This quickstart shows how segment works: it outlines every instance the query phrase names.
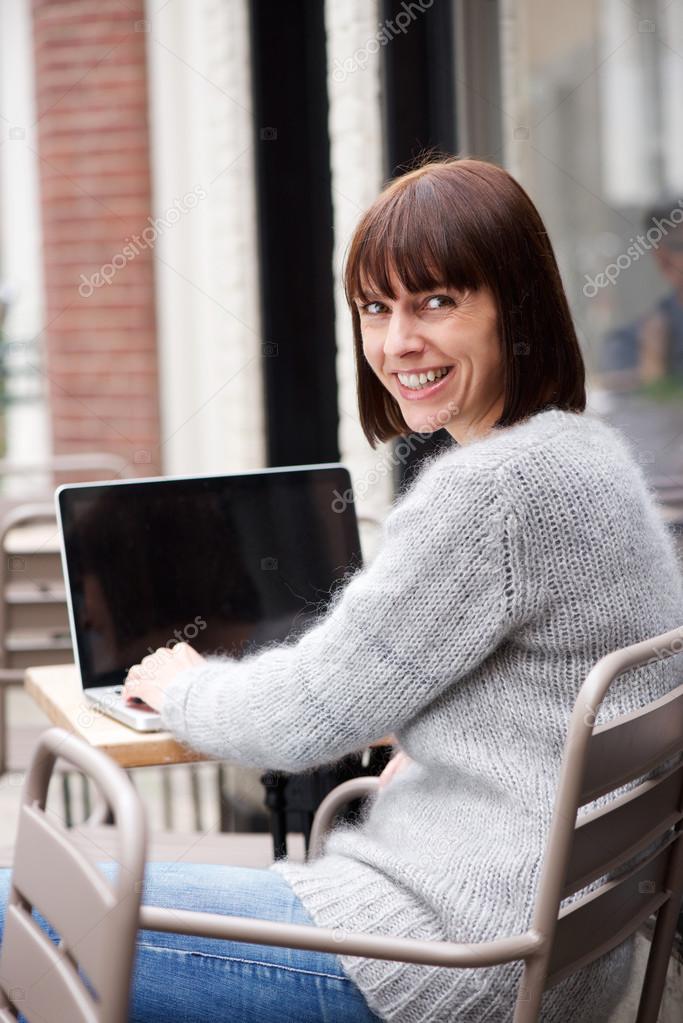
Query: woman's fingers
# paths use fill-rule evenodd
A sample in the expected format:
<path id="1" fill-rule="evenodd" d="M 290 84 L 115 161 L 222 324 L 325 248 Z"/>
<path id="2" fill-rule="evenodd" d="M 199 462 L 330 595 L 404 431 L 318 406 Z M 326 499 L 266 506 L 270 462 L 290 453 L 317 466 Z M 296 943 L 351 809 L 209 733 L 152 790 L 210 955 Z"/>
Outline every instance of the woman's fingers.
<path id="1" fill-rule="evenodd" d="M 179 672 L 204 662 L 204 658 L 187 643 L 177 643 L 172 648 L 162 647 L 142 658 L 141 662 L 132 666 L 128 672 L 123 687 L 123 695 L 128 700 L 135 698 L 141 699 L 150 706 L 159 711 L 164 701 L 166 690 Z"/>
<path id="2" fill-rule="evenodd" d="M 173 646 L 172 651 L 175 656 L 179 657 L 190 664 L 196 664 L 203 663 L 205 659 L 199 652 L 186 642 L 179 642 Z"/>

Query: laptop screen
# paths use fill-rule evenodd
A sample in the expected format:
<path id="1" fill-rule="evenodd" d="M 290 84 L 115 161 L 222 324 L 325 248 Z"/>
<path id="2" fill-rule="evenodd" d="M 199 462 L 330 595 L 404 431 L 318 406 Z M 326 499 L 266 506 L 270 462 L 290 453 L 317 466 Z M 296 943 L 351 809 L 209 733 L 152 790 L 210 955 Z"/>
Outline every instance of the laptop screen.
<path id="1" fill-rule="evenodd" d="M 57 492 L 65 578 L 70 597 L 71 628 L 84 688 L 122 683 L 129 668 L 160 647 L 184 640 L 200 652 L 241 656 L 303 632 L 324 609 L 347 573 L 362 566 L 354 502 L 339 497 L 350 492 L 350 473 L 338 464 L 311 467 L 276 469 L 227 476 L 168 478 L 60 486 Z"/>

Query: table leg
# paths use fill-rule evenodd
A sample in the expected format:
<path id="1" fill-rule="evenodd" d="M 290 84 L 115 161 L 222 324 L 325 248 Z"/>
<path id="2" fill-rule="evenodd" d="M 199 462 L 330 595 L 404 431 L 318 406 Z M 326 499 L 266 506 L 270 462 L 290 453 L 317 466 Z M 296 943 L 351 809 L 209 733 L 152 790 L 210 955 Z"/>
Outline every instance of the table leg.
<path id="1" fill-rule="evenodd" d="M 264 803 L 270 811 L 271 834 L 272 832 L 275 859 L 284 858 L 287 854 L 286 834 L 287 826 L 287 820 L 285 792 L 288 780 L 288 776 L 278 772 L 268 771 L 261 776 L 261 782 L 264 786 L 265 792 Z"/>

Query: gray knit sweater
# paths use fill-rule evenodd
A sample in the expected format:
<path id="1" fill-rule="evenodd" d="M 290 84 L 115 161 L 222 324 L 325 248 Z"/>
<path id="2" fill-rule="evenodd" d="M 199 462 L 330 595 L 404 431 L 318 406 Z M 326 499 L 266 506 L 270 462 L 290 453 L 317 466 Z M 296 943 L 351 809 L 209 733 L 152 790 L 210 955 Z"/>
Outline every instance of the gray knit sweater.
<path id="1" fill-rule="evenodd" d="M 171 684 L 162 717 L 166 726 L 195 749 L 246 765 L 297 772 L 333 761 L 391 732 L 414 761 L 367 805 L 360 822 L 335 826 L 320 857 L 304 865 L 282 860 L 271 867 L 286 879 L 318 925 L 413 938 L 479 942 L 528 928 L 569 717 L 579 689 L 594 662 L 609 651 L 683 625 L 683 586 L 672 543 L 626 438 L 595 416 L 550 410 L 428 459 L 385 520 L 380 548 L 370 566 L 353 573 L 305 635 L 236 660 L 213 655 L 205 665 L 183 671 Z M 522 964 L 459 970 L 343 956 L 342 964 L 380 1018 L 393 1023 L 501 1023 L 512 1019 L 514 995 Z M 634 953 L 632 939 L 544 994 L 541 1018 L 545 1023 L 605 1022 L 623 987 Z M 597 712 L 598 723 L 663 695 L 676 684 L 677 657 L 622 674 Z"/>

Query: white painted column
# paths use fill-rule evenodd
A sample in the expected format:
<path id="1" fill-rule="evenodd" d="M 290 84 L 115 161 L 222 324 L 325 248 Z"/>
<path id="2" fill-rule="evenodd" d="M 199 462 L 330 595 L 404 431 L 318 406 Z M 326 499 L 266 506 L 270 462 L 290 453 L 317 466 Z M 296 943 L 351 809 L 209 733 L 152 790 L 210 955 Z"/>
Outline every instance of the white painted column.
<path id="1" fill-rule="evenodd" d="M 528 27 L 526 21 L 528 6 L 526 2 L 518 3 L 518 0 L 499 0 L 500 17 L 499 28 L 501 53 L 502 133 L 503 150 L 501 163 L 514 177 L 521 181 L 527 180 L 527 188 L 531 171 L 528 156 L 528 134 L 531 118 L 531 102 L 529 94 L 531 76 L 529 72 L 530 64 L 527 41 L 528 37 Z"/>
<path id="2" fill-rule="evenodd" d="M 351 313 L 346 303 L 341 280 L 343 259 L 358 219 L 381 191 L 383 181 L 380 76 L 379 10 L 377 0 L 350 0 L 341 4 L 336 0 L 326 0 L 325 12 L 327 40 L 329 124 L 335 247 L 334 256 L 340 458 L 352 473 L 358 515 L 384 519 L 393 497 L 391 447 L 385 443 L 373 451 L 362 432 L 357 406 Z M 365 559 L 370 561 L 376 548 L 378 529 L 361 522 L 361 540 Z"/>
<path id="3" fill-rule="evenodd" d="M 666 0 L 658 0 L 657 27 L 666 45 L 660 45 L 659 53 L 660 91 L 662 106 L 662 139 L 666 191 L 670 194 L 677 195 L 683 188 L 683 135 L 680 124 L 680 109 L 683 90 L 683 10 L 682 4 Z"/>
<path id="4" fill-rule="evenodd" d="M 602 0 L 600 8 L 598 57 L 601 61 L 598 83 L 601 104 L 602 166 L 603 194 L 607 202 L 616 205 L 645 205 L 658 197 L 659 187 L 656 156 L 658 144 L 655 112 L 657 99 L 652 90 L 652 75 L 648 73 L 646 44 L 655 40 L 656 24 L 647 17 L 647 5 L 643 5 L 642 11 L 615 0 Z M 649 59 L 654 59 L 651 44 Z"/>
<path id="5" fill-rule="evenodd" d="M 44 324 L 44 296 L 41 254 L 41 239 L 31 6 L 29 0 L 0 0 L 0 168 L 0 299 L 10 302 L 2 333 L 10 342 L 8 358 L 11 369 L 18 373 L 9 384 L 13 395 L 30 399 L 6 406 L 4 412 L 8 457 L 14 461 L 34 463 L 46 459 L 51 449 L 45 370 L 41 334 Z"/>
<path id="6" fill-rule="evenodd" d="M 172 474 L 247 470 L 265 465 L 254 163 L 247 11 L 246 0 L 200 0 L 192 4 L 159 4 L 151 0 L 146 5 L 154 216 L 165 217 L 176 201 L 191 193 L 206 195 L 155 241 L 155 258 L 163 471 Z"/>

